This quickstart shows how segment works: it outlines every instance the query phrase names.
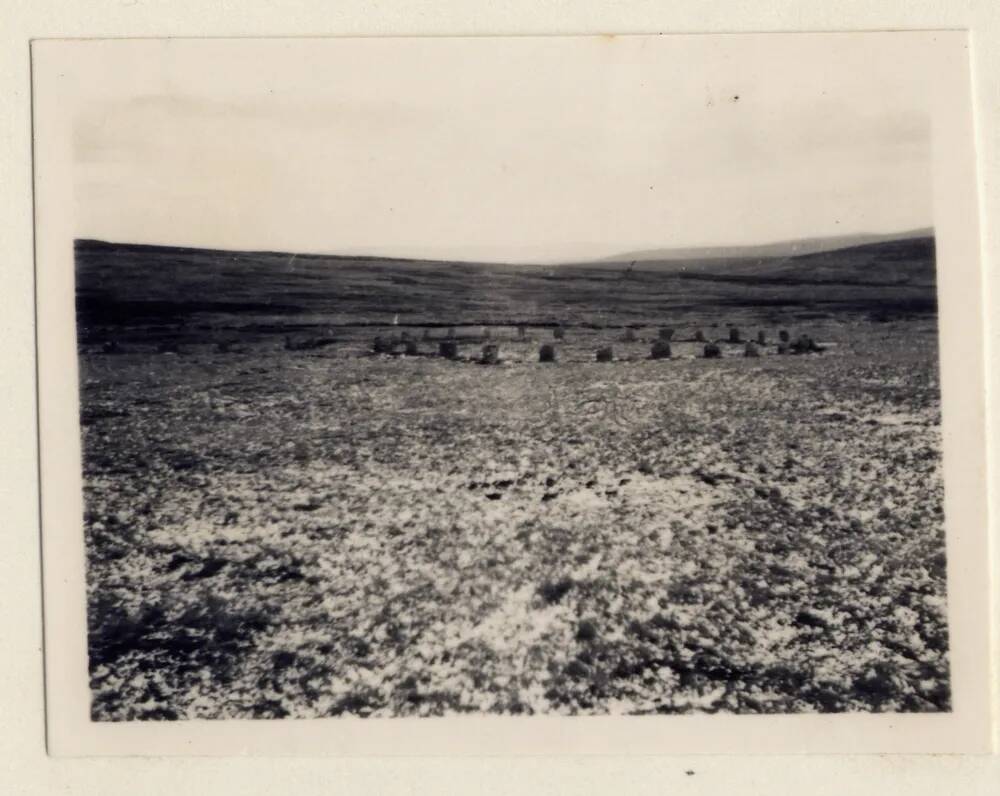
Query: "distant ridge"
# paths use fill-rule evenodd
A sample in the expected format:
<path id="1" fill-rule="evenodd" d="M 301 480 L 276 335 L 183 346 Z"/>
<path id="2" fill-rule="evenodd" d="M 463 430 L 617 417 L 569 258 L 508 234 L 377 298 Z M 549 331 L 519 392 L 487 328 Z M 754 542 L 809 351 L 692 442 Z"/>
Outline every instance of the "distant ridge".
<path id="1" fill-rule="evenodd" d="M 933 312 L 936 306 L 935 238 L 921 237 L 876 242 L 805 254 L 705 259 L 566 263 L 559 266 L 404 260 L 390 258 L 230 251 L 80 240 L 75 243 L 77 318 L 85 337 L 94 326 L 134 327 L 195 324 L 189 329 L 257 327 L 281 331 L 310 324 L 362 326 L 388 324 L 398 316 L 405 325 L 466 324 L 513 325 L 657 324 L 667 318 L 702 325 L 724 313 L 751 309 L 775 322 L 788 317 L 816 317 L 815 312 L 877 313 L 883 315 Z"/>
<path id="2" fill-rule="evenodd" d="M 411 258 L 365 254 L 339 254 L 288 252 L 263 249 L 222 249 L 218 248 L 125 242 L 116 242 L 87 238 L 74 239 L 74 249 L 78 252 L 82 251 L 111 254 L 116 252 L 127 253 L 145 252 L 159 254 L 193 254 L 250 257 L 279 258 L 329 261 L 329 260 L 390 262 L 397 263 L 425 263 L 432 264 L 457 261 Z"/>
<path id="3" fill-rule="evenodd" d="M 306 260 L 432 264 L 448 263 L 487 266 L 504 265 L 534 267 L 585 266 L 589 264 L 604 264 L 638 262 L 646 264 L 657 263 L 680 265 L 682 261 L 708 265 L 712 261 L 750 261 L 756 258 L 783 258 L 814 254 L 867 245 L 915 239 L 933 239 L 934 233 L 932 227 L 903 232 L 876 234 L 872 233 L 790 240 L 750 246 L 721 246 L 666 248 L 626 252 L 593 259 L 570 258 L 562 262 L 511 263 L 443 258 L 425 258 L 371 254 L 294 253 L 262 249 L 239 250 L 156 244 L 112 242 L 96 239 L 78 239 L 74 241 L 76 250 L 131 253 L 139 252 L 191 254 L 196 253 L 250 257 L 284 258 Z"/>
<path id="4" fill-rule="evenodd" d="M 876 243 L 891 242 L 911 239 L 934 238 L 934 228 L 920 229 L 888 234 L 865 233 L 839 236 L 798 239 L 748 246 L 717 246 L 673 248 L 633 251 L 601 258 L 601 262 L 631 262 L 725 259 L 741 259 L 759 257 L 791 257 L 857 247 Z"/>

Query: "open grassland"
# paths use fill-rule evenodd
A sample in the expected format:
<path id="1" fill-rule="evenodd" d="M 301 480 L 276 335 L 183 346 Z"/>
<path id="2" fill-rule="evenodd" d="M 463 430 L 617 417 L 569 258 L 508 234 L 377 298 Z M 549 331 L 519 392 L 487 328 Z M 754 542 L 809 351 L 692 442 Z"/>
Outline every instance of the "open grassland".
<path id="1" fill-rule="evenodd" d="M 494 329 L 504 363 L 493 367 L 429 357 L 372 356 L 370 327 L 340 328 L 338 342 L 312 351 L 286 351 L 279 338 L 249 340 L 225 355 L 206 342 L 173 355 L 138 346 L 110 356 L 88 348 L 81 357 L 91 668 L 96 719 L 436 715 L 476 711 L 497 713 L 931 711 L 949 709 L 936 326 L 932 316 L 879 324 L 856 318 L 818 318 L 802 328 L 830 346 L 824 355 L 741 357 L 742 346 L 727 347 L 722 361 L 693 358 L 700 346 L 675 342 L 673 360 L 649 361 L 649 339 L 622 343 L 620 330 L 568 329 L 556 364 L 537 363 L 538 344 L 552 341 L 552 330 L 531 330 L 523 343 L 512 329 Z M 617 362 L 595 363 L 594 349 L 613 344 Z"/>

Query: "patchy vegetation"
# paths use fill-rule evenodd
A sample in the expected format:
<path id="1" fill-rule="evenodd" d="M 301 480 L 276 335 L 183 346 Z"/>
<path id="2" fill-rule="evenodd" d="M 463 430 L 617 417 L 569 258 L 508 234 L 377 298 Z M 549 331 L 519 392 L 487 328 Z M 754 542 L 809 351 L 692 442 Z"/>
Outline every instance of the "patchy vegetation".
<path id="1" fill-rule="evenodd" d="M 784 271 L 765 284 L 711 282 L 715 291 L 668 313 L 657 290 L 694 289 L 699 279 L 635 271 L 618 305 L 600 268 L 538 294 L 503 269 L 488 272 L 491 292 L 456 279 L 433 264 L 412 264 L 397 288 L 399 266 L 349 260 L 331 288 L 328 261 L 291 266 L 274 254 L 230 266 L 246 291 L 194 307 L 169 291 L 206 271 L 174 251 L 144 298 L 138 278 L 117 279 L 114 257 L 139 256 L 125 247 L 81 273 L 81 383 L 92 714 L 96 720 L 501 714 L 872 711 L 940 711 L 950 709 L 936 318 L 919 302 L 927 280 L 902 278 L 907 263 L 878 254 L 900 283 L 895 304 L 881 302 L 886 286 L 803 286 Z M 499 322 L 523 287 L 532 315 Z M 289 308 L 268 302 L 261 275 Z M 669 345 L 671 359 L 651 359 L 653 345 Z M 410 306 L 412 323 L 388 321 Z M 779 339 L 787 357 L 757 335 Z M 677 333 L 660 340 L 664 322 Z"/>
<path id="2" fill-rule="evenodd" d="M 669 361 L 649 360 L 645 341 L 610 365 L 593 362 L 599 334 L 575 334 L 556 364 L 538 365 L 534 342 L 503 342 L 506 364 L 490 369 L 438 358 L 371 358 L 369 332 L 359 330 L 352 347 L 290 354 L 279 344 L 222 356 L 210 345 L 181 356 L 95 352 L 82 359 L 91 677 L 96 719 L 497 713 L 931 711 L 949 708 L 937 369 L 933 334 L 876 334 L 850 325 L 824 357 L 742 357 L 742 345 L 715 361 L 697 358 L 699 343 Z"/>

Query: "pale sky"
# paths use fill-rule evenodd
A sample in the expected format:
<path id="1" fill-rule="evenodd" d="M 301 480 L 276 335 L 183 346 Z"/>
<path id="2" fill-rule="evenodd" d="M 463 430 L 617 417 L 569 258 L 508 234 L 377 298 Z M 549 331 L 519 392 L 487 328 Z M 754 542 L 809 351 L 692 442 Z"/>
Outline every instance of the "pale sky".
<path id="1" fill-rule="evenodd" d="M 930 59 L 922 57 L 919 36 L 817 35 L 475 39 L 135 41 L 94 42 L 74 71 L 76 106 L 73 155 L 78 236 L 120 241 L 247 249 L 501 260 L 580 259 L 642 249 L 753 244 L 815 236 L 897 231 L 932 226 Z"/>

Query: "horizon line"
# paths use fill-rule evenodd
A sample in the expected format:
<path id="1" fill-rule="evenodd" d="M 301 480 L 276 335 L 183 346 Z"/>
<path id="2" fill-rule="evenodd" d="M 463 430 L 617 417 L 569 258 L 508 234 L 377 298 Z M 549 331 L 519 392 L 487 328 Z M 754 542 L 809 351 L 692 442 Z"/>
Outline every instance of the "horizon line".
<path id="1" fill-rule="evenodd" d="M 876 238 L 868 244 L 846 243 L 810 252 L 806 251 L 792 255 L 815 253 L 878 243 L 880 237 L 885 241 L 935 237 L 935 227 L 932 225 L 901 230 L 878 232 L 863 232 L 775 240 L 763 243 L 686 245 L 659 249 L 652 247 L 622 251 L 618 253 L 583 259 L 576 258 L 528 261 L 404 256 L 374 253 L 349 253 L 288 251 L 264 248 L 226 248 L 186 244 L 128 241 L 89 237 L 73 237 L 74 247 L 82 243 L 191 251 L 220 252 L 247 255 L 263 255 L 293 258 L 404 262 L 409 263 L 448 263 L 458 265 L 476 265 L 547 266 L 600 264 L 604 263 L 653 262 L 672 259 L 670 255 L 706 260 L 734 258 L 739 250 L 751 252 L 772 247 L 793 246 L 799 243 L 819 244 L 854 238 Z M 662 250 L 664 257 L 642 260 L 635 255 Z M 713 251 L 729 251 L 733 254 L 707 254 Z M 769 254 L 760 256 L 777 257 L 789 255 Z M 705 256 L 698 258 L 697 252 L 706 252 Z"/>

